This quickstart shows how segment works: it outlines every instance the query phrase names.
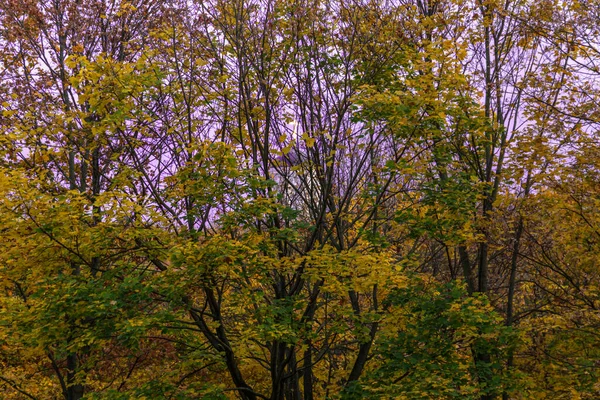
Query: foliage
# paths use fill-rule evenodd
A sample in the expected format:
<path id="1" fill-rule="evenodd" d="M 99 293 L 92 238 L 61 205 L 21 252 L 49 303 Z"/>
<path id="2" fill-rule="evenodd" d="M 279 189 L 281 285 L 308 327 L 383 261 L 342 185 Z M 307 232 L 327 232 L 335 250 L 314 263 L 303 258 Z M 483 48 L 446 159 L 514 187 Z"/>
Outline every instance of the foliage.
<path id="1" fill-rule="evenodd" d="M 0 0 L 0 292 L 0 390 L 5 399 L 235 398 L 285 400 L 333 398 L 481 399 L 594 398 L 599 397 L 598 311 L 599 303 L 598 243 L 600 163 L 597 138 L 600 111 L 598 6 L 591 1 L 455 0 L 381 2 L 334 0 L 204 1 Z"/>
<path id="2" fill-rule="evenodd" d="M 373 353 L 375 368 L 367 373 L 362 381 L 349 392 L 348 398 L 372 398 L 447 399 L 456 398 L 465 399 L 478 398 L 485 393 L 514 392 L 519 389 L 519 380 L 512 370 L 504 370 L 504 364 L 509 350 L 517 344 L 517 334 L 512 328 L 503 326 L 502 318 L 493 309 L 485 296 L 469 296 L 464 288 L 455 283 L 439 284 L 424 278 L 414 277 L 406 288 L 392 291 L 385 302 L 389 312 Z M 472 353 L 477 351 L 491 354 L 491 359 L 487 362 L 472 359 Z"/>

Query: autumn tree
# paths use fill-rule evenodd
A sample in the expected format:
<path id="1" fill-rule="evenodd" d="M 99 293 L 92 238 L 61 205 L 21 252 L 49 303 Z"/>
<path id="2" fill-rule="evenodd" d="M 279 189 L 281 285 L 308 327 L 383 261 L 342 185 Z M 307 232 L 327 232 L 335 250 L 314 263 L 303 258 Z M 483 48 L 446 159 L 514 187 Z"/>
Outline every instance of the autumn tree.
<path id="1" fill-rule="evenodd" d="M 556 3 L 521 1 L 442 0 L 382 2 L 280 0 L 117 2 L 113 1 L 1 2 L 2 140 L 0 144 L 0 275 L 3 289 L 0 298 L 0 383 L 10 398 L 183 398 L 301 399 L 330 398 L 536 398 L 543 395 L 594 397 L 597 393 L 596 337 L 597 275 L 594 269 L 597 176 L 596 122 L 597 33 L 593 23 L 594 5 L 579 1 Z"/>

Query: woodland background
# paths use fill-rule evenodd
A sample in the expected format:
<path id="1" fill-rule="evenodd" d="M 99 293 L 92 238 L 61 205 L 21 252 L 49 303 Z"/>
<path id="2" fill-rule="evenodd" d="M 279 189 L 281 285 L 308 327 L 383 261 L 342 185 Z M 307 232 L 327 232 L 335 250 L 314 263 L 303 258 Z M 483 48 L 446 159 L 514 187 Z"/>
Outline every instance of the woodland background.
<path id="1" fill-rule="evenodd" d="M 597 132 L 600 124 L 600 4 L 587 0 L 0 0 L 0 396 L 4 399 L 360 399 L 596 399 L 600 397 L 600 145 Z"/>

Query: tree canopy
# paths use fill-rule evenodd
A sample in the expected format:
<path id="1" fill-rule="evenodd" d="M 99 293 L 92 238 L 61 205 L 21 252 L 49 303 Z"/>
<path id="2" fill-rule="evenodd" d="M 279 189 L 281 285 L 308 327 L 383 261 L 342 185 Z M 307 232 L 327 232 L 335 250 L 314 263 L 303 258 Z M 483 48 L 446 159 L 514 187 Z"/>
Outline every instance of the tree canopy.
<path id="1" fill-rule="evenodd" d="M 600 147 L 600 5 L 590 0 L 0 0 L 0 392 L 2 399 L 241 399 L 245 400 L 382 399 L 596 399 L 600 397 Z"/>

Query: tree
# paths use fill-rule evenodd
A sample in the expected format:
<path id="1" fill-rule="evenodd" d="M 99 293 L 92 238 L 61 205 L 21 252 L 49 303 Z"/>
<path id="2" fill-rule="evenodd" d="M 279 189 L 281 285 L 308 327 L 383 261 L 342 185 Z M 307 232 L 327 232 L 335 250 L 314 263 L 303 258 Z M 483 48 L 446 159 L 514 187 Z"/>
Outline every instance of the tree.
<path id="1" fill-rule="evenodd" d="M 0 144 L 0 274 L 3 283 L 0 298 L 0 382 L 12 398 L 181 398 L 304 399 L 346 397 L 491 398 L 557 393 L 593 397 L 597 379 L 596 354 L 587 348 L 595 342 L 596 275 L 594 270 L 595 174 L 595 101 L 587 92 L 595 86 L 597 49 L 591 5 L 578 2 L 547 5 L 524 1 L 298 1 L 112 2 L 106 1 L 2 2 L 1 70 L 3 81 L 0 125 L 5 133 Z"/>

